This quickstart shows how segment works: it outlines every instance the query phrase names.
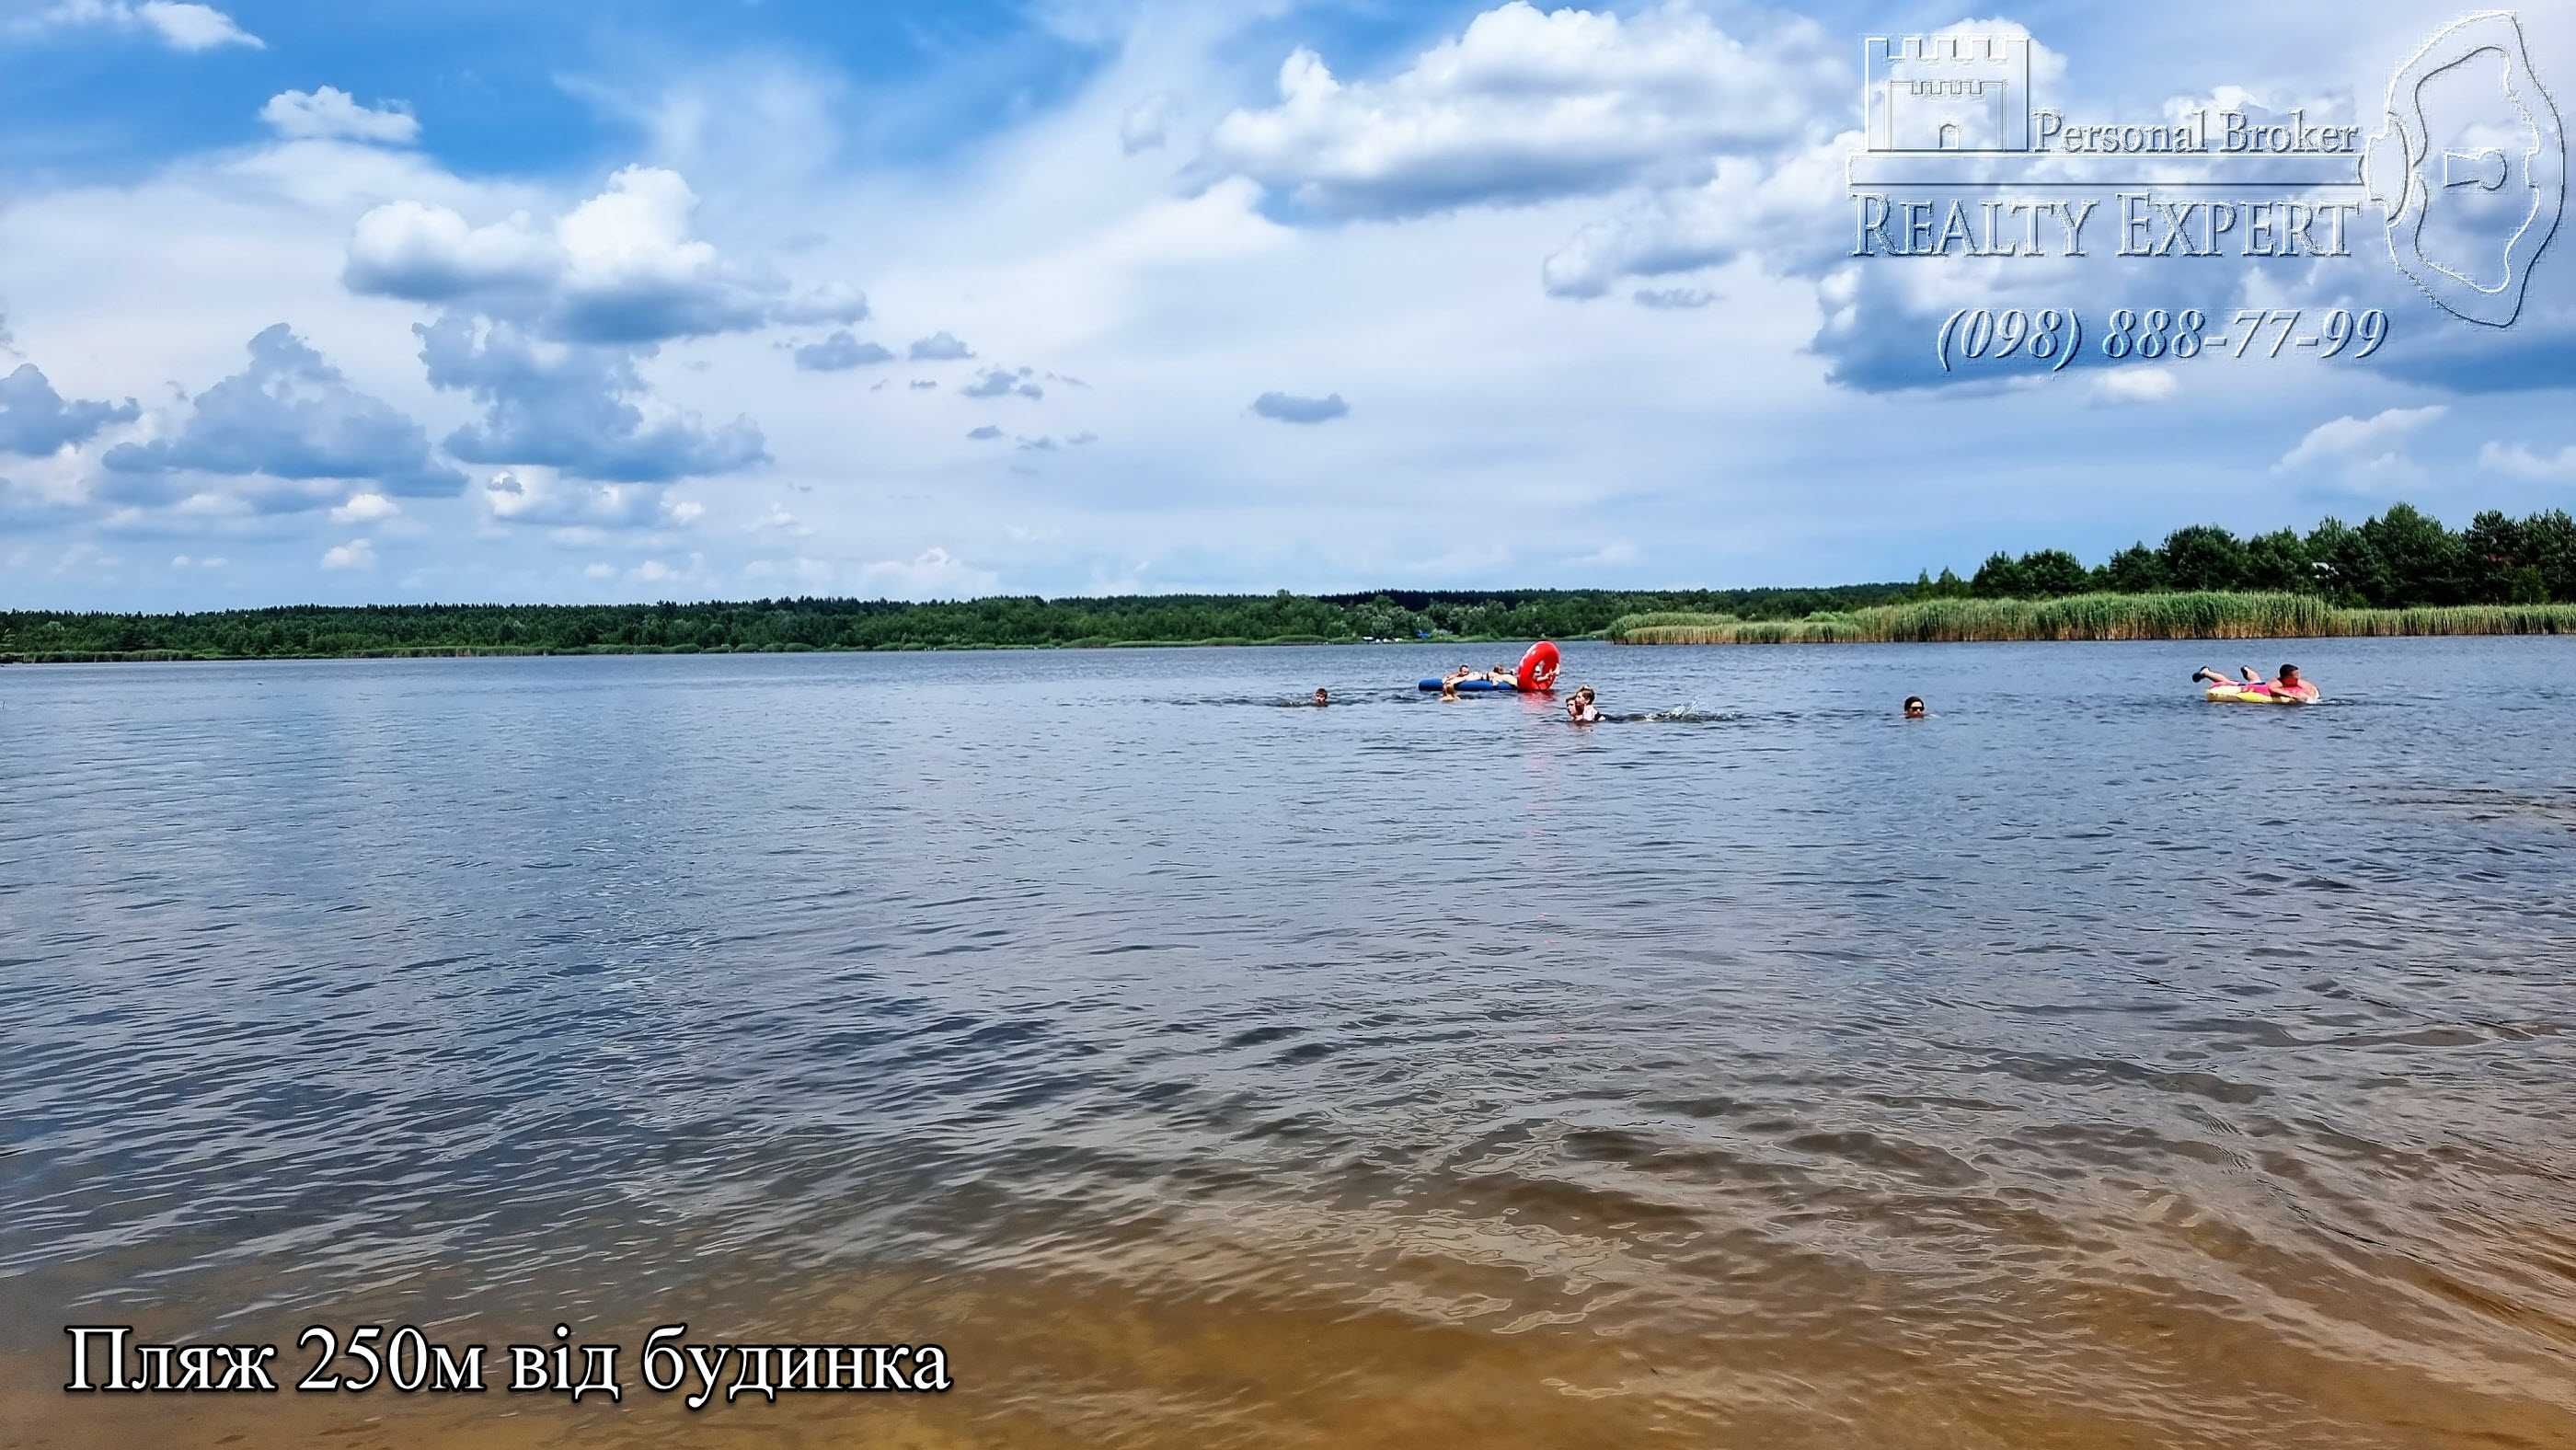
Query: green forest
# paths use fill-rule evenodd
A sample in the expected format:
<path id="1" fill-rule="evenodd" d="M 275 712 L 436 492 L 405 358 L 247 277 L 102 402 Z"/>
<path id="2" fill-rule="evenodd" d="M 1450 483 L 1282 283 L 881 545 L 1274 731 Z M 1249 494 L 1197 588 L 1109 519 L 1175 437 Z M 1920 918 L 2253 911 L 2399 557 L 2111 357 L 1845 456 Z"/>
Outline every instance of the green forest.
<path id="1" fill-rule="evenodd" d="M 2410 505 L 2399 503 L 2356 526 L 2328 517 L 2304 535 L 2287 528 L 2245 539 L 2209 524 L 2178 529 L 2157 546 L 2136 543 L 2090 569 L 2069 552 L 2051 548 L 2018 555 L 1994 553 L 1964 582 L 1950 571 L 1918 579 L 1911 598 L 2049 599 L 2088 593 L 2135 594 L 2208 591 L 2274 592 L 2311 596 L 2340 607 L 2381 609 L 2493 604 L 2576 603 L 2576 521 L 2562 508 L 2515 519 L 2495 510 L 2480 513 L 2458 532 Z"/>
<path id="2" fill-rule="evenodd" d="M 1082 598 L 995 597 L 947 604 L 816 598 L 619 605 L 471 605 L 299 606 L 172 615 L 0 612 L 0 659 L 257 658 L 407 654 L 869 650 L 1351 642 L 1366 640 L 1571 638 L 1600 633 L 1617 617 L 1641 611 L 1722 612 L 1744 616 L 1799 618 L 1819 610 L 1857 608 L 1905 597 L 1908 586 L 1886 584 L 1820 589 L 1613 591 L 1397 591 L 1360 595 L 1183 595 Z"/>
<path id="3" fill-rule="evenodd" d="M 520 653 L 805 651 L 1351 642 L 1367 640 L 1576 638 L 1608 634 L 1615 622 L 1814 622 L 1825 628 L 1769 636 L 1841 638 L 1830 625 L 1851 613 L 1962 600 L 2047 601 L 2107 594 L 2140 598 L 2130 615 L 2154 614 L 2184 629 L 2207 613 L 2187 597 L 2240 594 L 2314 602 L 2312 609 L 2268 605 L 2243 615 L 2296 626 L 2351 611 L 2415 611 L 2416 633 L 2561 619 L 2563 610 L 2473 615 L 2459 606 L 2576 604 L 2576 523 L 2563 509 L 2517 519 L 2483 512 L 2461 531 L 2403 503 L 2354 526 L 2329 517 L 2304 535 L 2288 528 L 2246 539 L 2208 524 L 2179 529 L 2154 546 L 2141 542 L 2089 567 L 2065 549 L 1993 555 L 1965 579 L 1949 568 L 1906 582 L 1756 589 L 1389 591 L 1333 595 L 1182 595 L 1079 598 L 1000 597 L 931 604 L 821 597 L 615 605 L 464 605 L 298 606 L 161 615 L 0 610 L 0 662 Z M 2051 638 L 2103 610 L 2047 613 Z M 1990 611 L 1984 628 L 2017 628 L 2023 613 Z M 1726 638 L 1762 635 L 1730 623 Z"/>

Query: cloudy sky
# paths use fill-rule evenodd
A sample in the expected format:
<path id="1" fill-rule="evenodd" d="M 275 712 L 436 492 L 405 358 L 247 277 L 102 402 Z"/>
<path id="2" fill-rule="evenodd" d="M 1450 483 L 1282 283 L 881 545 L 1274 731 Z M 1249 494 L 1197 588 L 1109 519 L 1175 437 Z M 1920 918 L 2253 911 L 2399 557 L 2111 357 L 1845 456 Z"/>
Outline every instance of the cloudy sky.
<path id="1" fill-rule="evenodd" d="M 2438 312 L 2392 269 L 2373 217 L 2348 261 L 1856 260 L 1842 158 L 1858 141 L 1862 37 L 1960 27 L 2036 37 L 2042 103 L 2102 121 L 2147 120 L 2212 99 L 2376 127 L 2391 73 L 2455 8 L 2366 0 L 2327 10 L 2196 0 L 1972 11 L 1899 2 L 1776 9 L 1707 2 L 1547 12 L 1518 3 L 681 3 L 562 8 L 475 0 L 335 6 L 49 0 L 0 7 L 0 349 L 0 606 L 163 608 L 308 601 L 505 600 L 1824 582 L 1893 577 L 2053 543 L 2088 556 L 2198 520 L 2257 530 L 2411 499 L 2448 518 L 2565 505 L 2576 492 L 2576 236 L 2542 261 L 2522 321 L 2498 332 Z M 1932 356 L 1939 320 L 1962 304 L 2108 307 L 2384 306 L 2392 327 L 2379 356 L 2075 367 L 2049 377 L 1943 375 Z M 2536 70 L 2576 95 L 2576 11 L 2524 15 Z"/>

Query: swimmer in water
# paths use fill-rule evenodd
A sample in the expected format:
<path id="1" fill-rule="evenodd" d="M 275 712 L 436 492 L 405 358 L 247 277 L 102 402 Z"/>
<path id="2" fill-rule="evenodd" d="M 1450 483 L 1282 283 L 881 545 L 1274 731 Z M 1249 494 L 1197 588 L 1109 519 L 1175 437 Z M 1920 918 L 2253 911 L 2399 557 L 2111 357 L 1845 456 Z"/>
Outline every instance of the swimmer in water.
<path id="1" fill-rule="evenodd" d="M 1927 706 L 1921 697 L 1909 696 L 1904 700 L 1902 708 L 1904 719 L 1917 720 L 1926 718 L 1928 714 Z"/>
<path id="2" fill-rule="evenodd" d="M 1327 689 L 1319 686 L 1313 693 L 1311 700 L 1312 705 L 1316 707 L 1326 707 L 1330 703 Z"/>
<path id="3" fill-rule="evenodd" d="M 1460 699 L 1456 679 L 1444 679 L 1439 692 L 1438 699 L 1443 702 L 1456 702 Z"/>
<path id="4" fill-rule="evenodd" d="M 1570 723 L 1583 724 L 1599 723 L 1603 717 L 1597 706 L 1595 692 L 1590 685 L 1579 687 L 1567 703 L 1566 709 Z"/>

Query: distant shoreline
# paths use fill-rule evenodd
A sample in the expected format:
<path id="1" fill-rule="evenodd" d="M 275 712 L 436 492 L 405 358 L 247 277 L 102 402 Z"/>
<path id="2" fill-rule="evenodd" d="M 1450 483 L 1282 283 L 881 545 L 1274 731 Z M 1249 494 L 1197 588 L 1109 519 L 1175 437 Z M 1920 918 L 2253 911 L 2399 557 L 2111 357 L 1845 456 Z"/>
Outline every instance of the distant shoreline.
<path id="1" fill-rule="evenodd" d="M 2052 597 L 1991 597 L 1949 592 L 1956 582 L 1782 590 L 1392 592 L 1366 596 L 1145 596 L 1052 600 L 1024 596 L 923 604 L 824 598 L 646 605 L 467 605 L 301 606 L 159 615 L 0 610 L 0 664 L 201 662 L 580 655 L 755 654 L 1427 644 L 1477 655 L 1496 644 L 1513 654 L 1531 639 L 1602 640 L 1623 644 L 1793 644 L 2282 639 L 2397 636 L 2576 635 L 2576 602 L 2357 608 L 2305 593 L 2241 591 L 2085 592 Z"/>
<path id="2" fill-rule="evenodd" d="M 1967 643 L 2067 643 L 2576 635 L 2576 605 L 2464 606 L 2412 609 L 2345 609 L 2300 596 L 2205 594 L 2132 596 L 2090 595 L 2058 600 L 1935 600 L 1813 615 L 1796 620 L 1746 620 L 1727 615 L 1672 612 L 1624 616 L 1604 630 L 1557 637 L 1644 646 L 1721 645 Z M 1081 650 L 1402 646 L 1443 648 L 1525 644 L 1527 635 L 1447 636 L 1425 640 L 1301 636 L 1023 643 L 909 643 L 872 646 L 779 644 L 729 647 L 628 645 L 550 646 L 432 645 L 324 651 L 280 651 L 243 654 L 173 650 L 0 652 L 0 665 L 294 662 L 364 660 L 615 656 L 867 654 Z"/>
<path id="3" fill-rule="evenodd" d="M 1968 577 L 1921 570 L 1914 581 L 1726 588 L 1382 589 L 1343 593 L 1008 595 L 925 601 L 807 596 L 615 603 L 296 604 L 165 613 L 0 608 L 0 664 L 632 654 L 858 652 L 1074 648 L 1268 647 L 1301 644 L 1425 643 L 1466 646 L 1544 639 L 1648 644 L 1933 643 L 2576 634 L 2576 518 L 2557 508 L 2516 520 L 2490 509 L 2459 530 L 2399 502 L 2355 527 L 2329 516 L 2304 536 L 2287 528 L 2244 539 L 2217 525 L 2185 525 L 2152 549 L 2141 540 L 2090 567 L 2062 547 L 1992 554 Z"/>
<path id="4" fill-rule="evenodd" d="M 0 609 L 0 658 L 31 661 L 388 657 L 423 654 L 656 653 L 1062 647 L 1096 648 L 1390 641 L 1484 642 L 1596 637 L 1619 616 L 1655 611 L 1723 612 L 1745 617 L 1791 619 L 1911 598 L 1907 584 L 1884 582 L 1807 588 L 1620 590 L 1388 590 L 1359 594 L 1008 596 L 921 602 L 824 596 L 613 604 L 484 604 L 294 605 L 168 613 Z"/>
<path id="5" fill-rule="evenodd" d="M 580 647 L 430 646 L 322 652 L 287 652 L 240 654 L 155 650 L 0 653 L 0 666 L 97 663 L 230 663 L 401 659 L 584 657 L 596 656 L 873 654 L 975 652 L 1034 652 L 1181 648 L 1250 648 L 1487 645 L 1527 641 L 1508 636 L 1446 637 L 1430 640 L 1339 639 L 1309 636 L 1261 639 L 1223 637 L 1195 640 L 1132 640 L 1056 643 L 962 643 L 843 646 L 778 645 L 738 647 L 599 645 Z M 1601 639 L 1602 634 L 1566 635 L 1568 639 Z"/>
<path id="6" fill-rule="evenodd" d="M 2474 605 L 2410 608 L 2344 608 L 2305 595 L 2202 592 L 2127 595 L 2085 594 L 2056 599 L 1933 599 L 1811 614 L 1798 620 L 1746 620 L 1723 614 L 1649 613 L 1621 617 L 1603 633 L 1614 643 L 1638 645 L 1715 644 L 1947 643 L 2081 642 L 2576 635 L 2576 604 Z"/>

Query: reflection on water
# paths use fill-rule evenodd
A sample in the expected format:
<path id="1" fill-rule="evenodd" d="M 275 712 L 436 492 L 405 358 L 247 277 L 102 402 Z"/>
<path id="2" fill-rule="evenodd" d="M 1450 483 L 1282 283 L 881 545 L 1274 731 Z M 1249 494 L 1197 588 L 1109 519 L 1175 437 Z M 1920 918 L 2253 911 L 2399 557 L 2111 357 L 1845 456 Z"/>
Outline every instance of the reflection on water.
<path id="1" fill-rule="evenodd" d="M 2576 1149 L 2570 1148 L 2576 656 L 2562 640 L 2301 642 L 2330 703 L 2297 713 L 2208 707 L 2186 680 L 2205 645 L 1567 651 L 1618 720 L 1578 730 L 1546 699 L 1424 697 L 1431 652 L 1396 649 L 45 668 L 0 671 L 0 1262 L 8 1414 L 46 1443 L 680 1441 L 727 1429 L 937 1444 L 2567 1445 L 2576 1429 Z M 600 1341 L 682 1319 L 712 1338 L 941 1341 L 959 1386 L 940 1400 L 710 1409 L 533 1399 L 110 1403 L 59 1396 L 64 1322 L 132 1321 L 172 1335 L 270 1338 L 381 1317 L 454 1342 L 536 1340 L 564 1320 Z M 1332 708 L 1265 709 L 1323 684 Z"/>

